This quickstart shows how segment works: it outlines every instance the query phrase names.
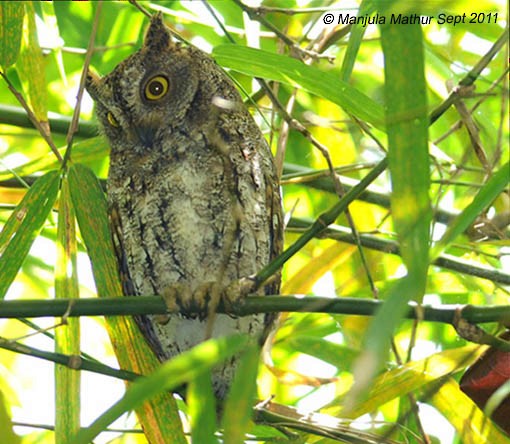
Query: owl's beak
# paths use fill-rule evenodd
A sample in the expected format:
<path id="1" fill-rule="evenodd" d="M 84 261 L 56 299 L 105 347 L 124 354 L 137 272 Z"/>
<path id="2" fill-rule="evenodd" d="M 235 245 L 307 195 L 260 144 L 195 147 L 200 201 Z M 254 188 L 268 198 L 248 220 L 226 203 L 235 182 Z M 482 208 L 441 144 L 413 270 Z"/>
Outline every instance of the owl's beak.
<path id="1" fill-rule="evenodd" d="M 134 130 L 138 138 L 145 147 L 152 147 L 154 139 L 155 132 L 155 128 L 146 127 L 142 127 L 136 126 L 135 125 Z"/>

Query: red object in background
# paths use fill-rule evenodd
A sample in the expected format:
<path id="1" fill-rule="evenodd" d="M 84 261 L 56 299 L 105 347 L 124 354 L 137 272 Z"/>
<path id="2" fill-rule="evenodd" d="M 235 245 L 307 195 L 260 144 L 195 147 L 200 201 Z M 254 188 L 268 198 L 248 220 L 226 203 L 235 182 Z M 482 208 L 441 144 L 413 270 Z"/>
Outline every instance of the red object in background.
<path id="1" fill-rule="evenodd" d="M 480 409 L 483 409 L 491 395 L 502 385 L 510 379 L 510 352 L 506 352 L 490 347 L 464 374 L 460 381 L 460 389 L 475 402 Z M 509 394 L 494 412 L 491 418 L 500 427 L 510 436 L 510 396 Z M 500 338 L 510 340 L 510 331 L 506 331 Z"/>

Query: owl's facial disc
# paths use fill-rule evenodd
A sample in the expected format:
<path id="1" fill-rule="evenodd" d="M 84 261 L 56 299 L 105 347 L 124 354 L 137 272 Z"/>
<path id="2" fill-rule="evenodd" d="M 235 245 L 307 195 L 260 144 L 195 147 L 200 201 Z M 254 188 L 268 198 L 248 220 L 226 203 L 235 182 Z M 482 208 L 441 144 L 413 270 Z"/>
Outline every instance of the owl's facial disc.
<path id="1" fill-rule="evenodd" d="M 148 127 L 143 127 L 135 126 L 134 130 L 140 141 L 143 145 L 144 147 L 148 148 L 152 147 L 154 140 L 155 132 L 156 132 L 154 128 Z"/>

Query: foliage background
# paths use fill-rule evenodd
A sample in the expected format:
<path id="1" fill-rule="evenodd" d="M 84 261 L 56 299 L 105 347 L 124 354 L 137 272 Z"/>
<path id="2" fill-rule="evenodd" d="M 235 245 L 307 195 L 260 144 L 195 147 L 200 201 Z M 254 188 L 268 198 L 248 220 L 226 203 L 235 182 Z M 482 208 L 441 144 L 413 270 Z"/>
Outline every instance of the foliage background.
<path id="1" fill-rule="evenodd" d="M 387 101 L 380 33 L 377 27 L 327 27 L 330 38 L 324 55 L 306 60 L 312 70 L 345 80 L 352 88 L 343 93 L 346 100 L 361 92 L 370 99 L 359 114 L 336 104 L 328 84 L 301 85 L 298 75 L 287 82 L 270 85 L 277 100 L 306 130 L 288 129 L 281 110 L 268 98 L 253 75 L 272 80 L 293 60 L 272 67 L 263 56 L 240 52 L 230 56 L 222 45 L 230 42 L 222 26 L 237 45 L 257 47 L 273 54 L 307 56 L 298 50 L 320 35 L 325 10 L 357 13 L 358 2 L 276 1 L 261 4 L 290 11 L 267 10 L 250 20 L 238 1 L 194 2 L 176 1 L 140 2 L 146 9 L 164 11 L 166 22 L 186 40 L 214 54 L 219 63 L 232 68 L 231 75 L 245 94 L 275 153 L 286 146 L 282 177 L 284 208 L 289 219 L 285 245 L 291 246 L 302 233 L 301 229 L 338 202 L 325 157 L 311 141 L 327 146 L 331 162 L 339 170 L 344 187 L 361 179 L 383 159 L 388 148 L 387 133 L 370 118 Z M 391 330 L 391 323 L 371 324 L 368 317 L 339 314 L 291 313 L 283 317 L 271 350 L 272 369 L 259 365 L 258 388 L 261 399 L 274 394 L 276 402 L 345 418 L 362 417 L 363 429 L 380 434 L 393 430 L 391 438 L 399 442 L 456 442 L 508 442 L 454 383 L 482 349 L 461 339 L 450 325 L 430 322 L 401 321 L 394 333 L 391 350 L 377 370 L 378 375 L 352 412 L 340 411 L 352 398 L 348 393 L 361 355 L 371 348 L 366 333 Z M 435 216 L 431 227 L 432 239 L 437 242 L 458 213 L 466 209 L 480 190 L 491 190 L 489 179 L 502 168 L 509 168 L 507 43 L 484 68 L 476 82 L 476 88 L 460 100 L 476 125 L 470 138 L 458 107 L 449 106 L 428 129 L 430 166 L 411 162 L 420 152 L 407 151 L 399 163 L 431 178 L 430 189 L 419 183 L 419 193 L 429 195 Z M 336 220 L 336 231 L 310 241 L 284 266 L 282 294 L 362 298 L 388 297 L 406 269 L 400 256 L 388 253 L 390 242 L 403 239 L 390 208 L 391 182 L 387 171 L 369 189 L 369 193 L 349 206 L 350 216 L 362 240 L 379 240 L 380 250 L 363 246 L 364 262 L 355 244 L 335 239 L 339 231 L 353 232 L 345 214 Z M 65 152 L 67 127 L 75 107 L 76 94 L 93 25 L 97 2 L 15 2 L 27 9 L 19 57 L 13 65 L 2 69 L 14 87 L 24 95 L 39 121 L 50 120 L 54 144 Z M 55 389 L 52 364 L 0 349 L 0 435 L 9 437 L 7 442 L 53 442 L 55 434 L 40 425 L 63 421 L 87 425 L 102 413 L 123 391 L 123 385 L 113 378 L 82 372 L 80 408 L 78 372 L 70 371 L 68 384 L 58 375 Z M 443 245 L 447 253 L 465 267 L 463 273 L 434 265 L 429 266 L 423 301 L 428 304 L 509 305 L 509 293 L 500 280 L 475 277 L 473 270 L 479 267 L 498 270 L 508 278 L 508 223 L 510 200 L 507 186 L 460 236 Z M 507 7 L 503 2 L 438 2 L 422 2 L 421 11 L 426 15 L 498 12 L 497 24 L 426 25 L 422 28 L 428 113 L 438 108 L 448 96 L 447 80 L 455 87 L 503 33 Z M 48 299 L 57 295 L 91 297 L 96 293 L 81 233 L 75 246 L 62 226 L 72 227 L 59 217 L 74 214 L 61 206 L 72 201 L 61 184 L 59 214 L 52 211 L 4 298 L 9 299 Z M 38 132 L 11 108 L 20 105 L 3 82 L 0 88 L 1 222 L 5 224 L 34 178 L 61 165 Z M 103 2 L 90 66 L 104 75 L 142 44 L 147 19 L 128 2 Z M 91 100 L 85 95 L 81 105 L 81 123 L 73 143 L 71 163 L 88 165 L 101 180 L 107 177 L 108 147 L 96 134 Z M 102 318 L 81 317 L 81 343 L 66 343 L 71 338 L 78 339 L 78 321 L 55 329 L 56 333 L 67 330 L 56 351 L 71 354 L 79 348 L 105 364 L 117 366 Z M 13 340 L 34 332 L 34 328 L 16 320 L 0 320 L 0 336 Z M 98 441 L 146 442 L 142 434 L 105 432 Z M 38 349 L 53 350 L 54 341 L 40 333 L 20 341 Z M 310 431 L 296 433 L 295 442 L 333 442 Z M 250 432 L 265 439 L 285 439 L 272 428 L 255 427 Z M 114 424 L 118 427 L 137 427 L 131 414 Z M 21 438 L 12 434 L 9 417 L 16 423 L 30 422 L 28 427 L 15 427 Z M 57 399 L 54 410 L 53 395 L 71 387 L 67 400 Z M 53 319 L 37 319 L 39 327 L 52 327 Z M 497 322 L 483 326 L 492 333 L 500 331 Z M 363 2 L 362 11 L 373 11 L 371 2 Z M 74 260 L 76 275 L 65 271 Z M 428 257 L 428 251 L 415 251 L 417 257 Z M 62 272 L 67 284 L 58 290 Z M 292 51 L 281 39 L 296 43 Z M 478 152 L 473 148 L 473 137 L 479 139 Z M 394 54 L 403 61 L 413 54 Z M 16 238 L 4 237 L 3 248 Z M 89 210 L 100 204 L 84 201 Z M 364 38 L 357 51 L 354 40 Z M 67 254 L 56 249 L 67 244 Z M 420 414 L 410 413 L 418 404 Z M 61 419 L 71 410 L 71 418 Z"/>

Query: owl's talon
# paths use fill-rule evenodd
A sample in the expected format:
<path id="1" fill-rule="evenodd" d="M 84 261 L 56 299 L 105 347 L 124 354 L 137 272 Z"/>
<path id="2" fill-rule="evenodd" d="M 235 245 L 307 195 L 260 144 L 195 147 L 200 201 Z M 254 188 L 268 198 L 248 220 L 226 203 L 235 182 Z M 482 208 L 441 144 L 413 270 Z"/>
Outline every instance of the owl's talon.
<path id="1" fill-rule="evenodd" d="M 255 282 L 253 278 L 249 277 L 245 277 L 232 282 L 226 287 L 222 290 L 221 299 L 227 313 L 234 312 L 233 308 L 234 304 L 238 304 L 239 302 L 244 300 L 246 296 L 255 291 Z"/>
<path id="2" fill-rule="evenodd" d="M 219 285 L 217 282 L 211 281 L 202 284 L 194 291 L 192 296 L 193 302 L 193 308 L 198 310 L 201 312 L 207 312 L 210 304 L 217 305 L 221 293 Z"/>
<path id="3" fill-rule="evenodd" d="M 255 284 L 254 280 L 249 277 L 245 278 L 240 278 L 239 280 L 231 282 L 223 291 L 223 302 L 229 302 L 234 303 L 243 298 L 255 290 Z"/>
<path id="4" fill-rule="evenodd" d="M 250 277 L 246 277 L 232 282 L 225 287 L 221 288 L 219 283 L 213 281 L 200 284 L 193 292 L 188 285 L 176 283 L 166 288 L 161 295 L 165 302 L 169 313 L 177 313 L 182 312 L 191 314 L 193 313 L 201 315 L 210 314 L 215 311 L 219 303 L 222 302 L 227 314 L 234 312 L 233 307 L 245 298 L 249 294 L 255 291 L 255 281 Z M 167 322 L 169 315 L 159 315 L 156 320 L 163 325 Z"/>

